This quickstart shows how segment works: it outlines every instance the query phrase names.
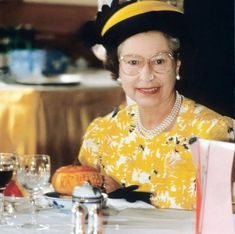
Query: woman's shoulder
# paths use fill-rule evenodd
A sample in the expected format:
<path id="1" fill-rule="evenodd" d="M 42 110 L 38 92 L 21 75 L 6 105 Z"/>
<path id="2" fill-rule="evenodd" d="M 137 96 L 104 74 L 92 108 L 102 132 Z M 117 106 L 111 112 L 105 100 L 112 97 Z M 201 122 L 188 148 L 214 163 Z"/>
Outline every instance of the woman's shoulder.
<path id="1" fill-rule="evenodd" d="M 183 98 L 182 112 L 190 113 L 192 117 L 193 115 L 195 119 L 196 118 L 200 118 L 199 119 L 203 118 L 205 120 L 215 119 L 219 119 L 224 118 L 224 116 L 213 110 L 203 105 L 198 103 L 191 99 L 186 97 Z"/>
<path id="2" fill-rule="evenodd" d="M 136 105 L 134 104 L 132 105 L 121 105 L 114 108 L 113 111 L 102 117 L 98 117 L 93 120 L 89 126 L 88 130 L 96 128 L 96 129 L 98 128 L 105 127 L 122 124 L 129 122 L 129 121 L 133 114 L 136 107 Z"/>
<path id="3" fill-rule="evenodd" d="M 224 116 L 209 108 L 201 104 L 199 104 L 192 100 L 184 97 L 183 105 L 182 106 L 184 109 L 183 114 L 185 110 L 186 115 L 184 115 L 191 119 L 189 119 L 192 126 L 200 135 L 206 138 L 209 137 L 217 139 L 228 140 L 228 139 L 233 140 L 234 140 L 234 138 L 233 119 L 229 117 L 225 116 Z"/>

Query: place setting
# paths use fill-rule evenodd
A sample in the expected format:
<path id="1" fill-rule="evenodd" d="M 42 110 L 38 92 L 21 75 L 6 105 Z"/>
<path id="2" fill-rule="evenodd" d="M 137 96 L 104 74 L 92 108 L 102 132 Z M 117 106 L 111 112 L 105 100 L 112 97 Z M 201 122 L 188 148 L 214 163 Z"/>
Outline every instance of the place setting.
<path id="1" fill-rule="evenodd" d="M 0 227 L 6 227 L 8 226 L 14 228 L 33 229 L 37 230 L 46 229 L 50 227 L 43 224 L 38 223 L 37 218 L 37 214 L 40 209 L 39 206 L 43 207 L 42 204 L 38 206 L 38 201 L 41 195 L 44 188 L 48 186 L 49 181 L 50 177 L 50 156 L 43 154 L 39 154 L 17 155 L 13 153 L 0 153 L 0 162 L 1 184 L 1 222 Z M 28 215 L 27 222 L 21 224 L 17 224 L 17 219 L 20 213 L 25 213 Z"/>
<path id="2" fill-rule="evenodd" d="M 75 233 L 81 227 L 85 230 L 95 229 L 96 230 L 101 229 L 110 234 L 115 230 L 124 233 L 126 229 L 130 230 L 145 229 L 150 231 L 155 229 L 158 225 L 162 226 L 162 221 L 167 224 L 176 223 L 183 225 L 187 221 L 189 225 L 193 227 L 194 223 L 194 217 L 193 212 L 188 212 L 165 210 L 159 210 L 145 201 L 151 195 L 135 191 L 139 187 L 135 185 L 120 188 L 108 194 L 104 191 L 103 182 L 104 177 L 98 169 L 76 163 L 60 167 L 51 175 L 51 157 L 44 154 L 19 155 L 11 154 L 11 159 L 3 162 L 0 153 L 0 165 L 4 165 L 1 170 L 8 176 L 2 187 L 4 187 L 5 201 L 5 216 L 7 221 L 4 225 L 0 226 L 1 233 L 23 234 L 34 233 Z M 12 207 L 8 209 L 6 204 Z"/>
<path id="3" fill-rule="evenodd" d="M 16 233 L 21 233 L 39 230 L 47 230 L 56 229 L 59 225 L 55 219 L 62 219 L 67 220 L 66 225 L 66 229 L 71 229 L 73 225 L 74 206 L 77 200 L 83 205 L 86 225 L 89 219 L 89 214 L 94 214 L 90 210 L 94 210 L 94 207 L 102 213 L 103 225 L 109 225 L 116 222 L 128 221 L 128 219 L 123 220 L 118 217 L 119 212 L 129 206 L 129 208 L 141 207 L 140 203 L 136 202 L 131 203 L 122 198 L 110 199 L 106 193 L 96 186 L 102 182 L 98 180 L 104 177 L 93 168 L 80 165 L 70 165 L 59 168 L 51 176 L 51 164 L 50 156 L 43 154 L 34 154 L 18 155 L 11 153 L 7 154 L 0 154 L 0 172 L 4 175 L 0 178 L 5 178 L 5 181 L 1 180 L 2 195 L 1 200 L 5 207 L 2 211 L 0 230 L 7 230 L 16 231 Z M 53 216 L 53 220 L 48 218 Z"/>

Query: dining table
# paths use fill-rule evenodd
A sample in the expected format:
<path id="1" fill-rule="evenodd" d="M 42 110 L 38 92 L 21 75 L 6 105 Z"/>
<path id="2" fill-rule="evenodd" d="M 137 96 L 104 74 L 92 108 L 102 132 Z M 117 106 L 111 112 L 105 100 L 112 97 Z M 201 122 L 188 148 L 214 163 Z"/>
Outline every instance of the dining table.
<path id="1" fill-rule="evenodd" d="M 111 79 L 110 73 L 102 69 L 93 69 L 84 70 L 71 74 L 64 74 L 53 77 L 22 77 L 15 79 L 7 78 L 0 80 L 0 152 L 13 152 L 17 154 L 42 153 L 51 155 L 52 175 L 57 168 L 66 165 L 71 164 L 76 160 L 82 140 L 82 137 L 91 121 L 97 117 L 106 115 L 125 101 L 123 90 L 117 82 Z"/>
<path id="2" fill-rule="evenodd" d="M 133 203 L 125 202 L 127 201 L 119 201 L 124 199 L 118 199 L 118 205 L 110 205 L 113 203 L 117 204 L 117 202 L 109 201 L 109 205 L 102 210 L 102 230 L 104 234 L 114 234 L 112 233 L 127 234 L 195 234 L 195 212 L 193 211 L 173 209 L 159 209 L 140 201 Z M 38 230 L 27 229 L 21 227 L 22 224 L 30 220 L 30 210 L 24 207 L 28 205 L 22 205 L 14 214 L 14 218 L 11 217 L 12 225 L 0 227 L 0 233 L 3 234 L 7 233 L 16 234 L 58 234 L 72 234 L 72 213 L 70 209 L 59 209 L 55 207 L 47 207 L 45 206 L 38 209 L 38 222 L 48 226 L 48 229 Z M 125 203 L 120 206 L 121 202 Z M 109 200 L 115 200 L 114 198 Z"/>
<path id="3" fill-rule="evenodd" d="M 101 225 L 102 233 L 98 234 L 155 234 L 199 234 L 195 232 L 197 213 L 196 215 L 196 210 L 172 209 L 166 208 L 158 208 L 150 204 L 140 200 L 136 200 L 135 202 L 130 202 L 123 198 L 110 198 L 104 195 L 104 202 L 102 206 Z M 72 208 L 73 204 L 72 198 L 70 196 L 60 197 L 54 196 L 54 189 L 50 183 L 43 191 L 36 196 L 36 206 L 37 222 L 47 227 L 46 229 L 38 230 L 23 228 L 22 225 L 31 221 L 31 204 L 29 199 L 27 196 L 21 197 L 13 197 L 5 196 L 5 214 L 8 219 L 10 225 L 0 226 L 0 233 L 5 234 L 77 234 L 73 232 L 73 224 L 74 224 Z M 235 232 L 235 203 L 232 203 L 233 212 L 231 210 L 231 217 Z M 228 232 L 225 227 L 224 234 L 235 234 Z M 89 226 L 85 220 L 85 230 Z M 222 216 L 219 222 L 223 222 L 223 218 Z"/>

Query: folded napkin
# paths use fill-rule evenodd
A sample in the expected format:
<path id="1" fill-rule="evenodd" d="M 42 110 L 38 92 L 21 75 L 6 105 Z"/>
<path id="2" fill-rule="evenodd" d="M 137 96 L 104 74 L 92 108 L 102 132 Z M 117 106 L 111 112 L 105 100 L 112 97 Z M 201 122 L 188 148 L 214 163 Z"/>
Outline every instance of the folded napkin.
<path id="1" fill-rule="evenodd" d="M 116 209 L 117 210 L 121 210 L 129 208 L 137 208 L 150 209 L 154 209 L 155 207 L 145 202 L 141 201 L 131 202 L 126 201 L 128 200 L 122 199 L 114 199 L 108 198 L 107 203 L 107 207 Z"/>

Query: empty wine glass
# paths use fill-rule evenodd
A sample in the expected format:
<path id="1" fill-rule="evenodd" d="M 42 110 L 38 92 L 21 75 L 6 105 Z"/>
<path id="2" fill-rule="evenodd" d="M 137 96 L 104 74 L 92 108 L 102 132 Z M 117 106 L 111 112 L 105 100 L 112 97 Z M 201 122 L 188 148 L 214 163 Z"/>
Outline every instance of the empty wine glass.
<path id="1" fill-rule="evenodd" d="M 8 225 L 10 224 L 7 220 L 4 215 L 4 191 L 7 185 L 10 181 L 13 175 L 14 167 L 14 165 L 15 163 L 13 158 L 14 154 L 8 153 L 0 153 L 0 226 L 4 225 Z"/>
<path id="2" fill-rule="evenodd" d="M 17 177 L 19 181 L 25 189 L 29 192 L 30 200 L 32 207 L 31 221 L 30 223 L 26 223 L 22 225 L 23 228 L 32 229 L 46 229 L 50 227 L 47 225 L 39 224 L 37 220 L 35 201 L 36 196 L 47 186 L 48 186 L 50 175 L 50 156 L 43 154 L 29 154 L 27 155 L 20 155 L 18 156 L 18 160 Z"/>

